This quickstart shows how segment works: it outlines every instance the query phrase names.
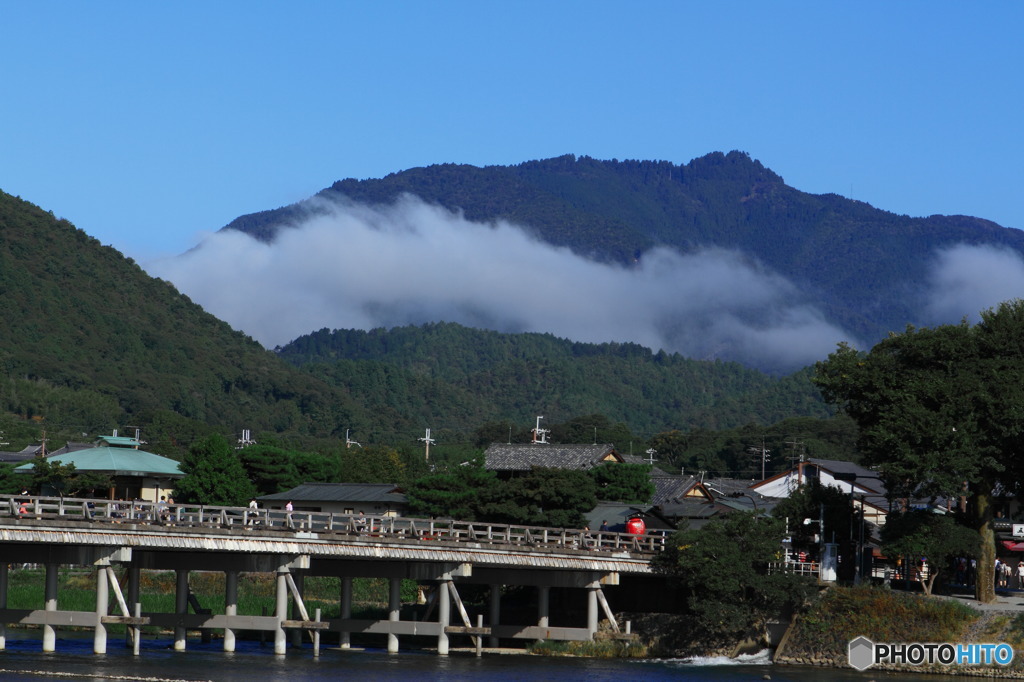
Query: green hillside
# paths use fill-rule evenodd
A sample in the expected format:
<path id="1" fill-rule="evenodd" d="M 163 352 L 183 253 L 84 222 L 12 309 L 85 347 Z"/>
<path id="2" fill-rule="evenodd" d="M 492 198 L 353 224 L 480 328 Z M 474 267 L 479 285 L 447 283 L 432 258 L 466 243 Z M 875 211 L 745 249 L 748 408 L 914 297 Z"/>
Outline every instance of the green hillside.
<path id="1" fill-rule="evenodd" d="M 805 372 L 777 379 L 735 363 L 694 361 L 675 354 L 655 353 L 637 344 L 580 344 L 545 334 L 510 334 L 467 328 L 450 322 L 390 329 L 320 331 L 299 338 L 277 351 L 281 357 L 355 396 L 368 410 L 399 431 L 412 432 L 425 428 L 465 434 L 483 424 L 502 420 L 532 426 L 536 415 L 544 415 L 553 424 L 580 415 L 600 414 L 628 425 L 634 435 L 648 437 L 662 431 L 729 428 L 749 423 L 769 424 L 794 416 L 826 417 L 829 413 Z"/>
<path id="2" fill-rule="evenodd" d="M 262 346 L 205 312 L 167 282 L 151 278 L 130 259 L 34 205 L 0 192 L 0 382 L 0 428 L 17 447 L 19 438 L 37 440 L 45 428 L 53 439 L 94 435 L 130 425 L 141 427 L 152 451 L 174 453 L 210 426 L 231 434 L 246 428 L 324 437 L 359 409 L 328 385 L 287 365 Z"/>

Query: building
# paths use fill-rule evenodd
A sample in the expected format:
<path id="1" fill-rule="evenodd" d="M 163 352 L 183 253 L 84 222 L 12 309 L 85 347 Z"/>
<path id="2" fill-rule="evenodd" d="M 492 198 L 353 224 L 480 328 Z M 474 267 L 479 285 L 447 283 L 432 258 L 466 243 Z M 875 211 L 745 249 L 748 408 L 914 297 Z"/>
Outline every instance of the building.
<path id="1" fill-rule="evenodd" d="M 397 485 L 386 483 L 365 484 L 345 483 L 304 483 L 288 491 L 262 496 L 256 499 L 261 507 L 271 509 L 283 509 L 288 502 L 292 502 L 295 511 L 307 511 L 346 514 L 355 514 L 362 513 L 375 516 L 403 516 L 407 513 L 408 505 L 406 496 Z"/>
<path id="2" fill-rule="evenodd" d="M 610 444 L 599 444 L 587 445 L 577 444 L 559 445 L 539 443 L 507 444 L 495 443 L 489 446 L 485 453 L 485 468 L 496 472 L 500 475 L 505 474 L 526 473 L 535 468 L 547 468 L 586 471 L 604 463 L 623 463 L 626 459 Z"/>
<path id="3" fill-rule="evenodd" d="M 864 520 L 877 526 L 883 525 L 890 508 L 886 489 L 877 472 L 851 462 L 810 458 L 789 469 L 750 486 L 750 490 L 767 497 L 780 498 L 788 497 L 802 485 L 815 481 L 824 486 L 832 486 L 850 495 L 855 509 L 863 508 Z"/>
<path id="4" fill-rule="evenodd" d="M 155 501 L 172 490 L 175 482 L 184 476 L 175 460 L 141 450 L 138 439 L 113 435 L 100 437 L 92 446 L 74 447 L 70 444 L 45 458 L 50 463 L 73 464 L 76 471 L 94 473 L 110 477 L 112 485 L 106 492 L 108 499 L 140 500 Z M 16 473 L 29 474 L 34 466 L 34 461 L 28 461 L 15 468 Z M 56 494 L 57 490 L 40 490 L 40 494 Z M 102 496 L 101 491 L 95 491 L 95 495 Z"/>

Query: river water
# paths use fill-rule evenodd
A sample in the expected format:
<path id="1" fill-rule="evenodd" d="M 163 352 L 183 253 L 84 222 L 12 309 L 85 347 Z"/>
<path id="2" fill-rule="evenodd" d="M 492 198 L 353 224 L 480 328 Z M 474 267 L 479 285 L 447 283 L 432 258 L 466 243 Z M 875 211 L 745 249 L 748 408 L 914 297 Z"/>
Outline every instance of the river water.
<path id="1" fill-rule="evenodd" d="M 405 651 L 392 655 L 380 650 L 346 650 L 322 647 L 319 659 L 312 656 L 312 648 L 292 649 L 286 656 L 274 656 L 272 646 L 240 640 L 236 653 L 223 653 L 220 640 L 205 644 L 189 639 L 187 652 L 171 651 L 169 639 L 143 639 L 140 657 L 132 656 L 131 650 L 111 636 L 106 656 L 93 654 L 91 636 L 77 636 L 74 632 L 58 638 L 56 653 L 43 653 L 38 631 L 8 632 L 7 649 L 0 653 L 0 680 L 13 682 L 48 680 L 132 680 L 188 682 L 309 682 L 315 680 L 500 680 L 554 680 L 560 682 L 601 682 L 607 680 L 656 680 L 731 681 L 764 680 L 802 682 L 825 680 L 864 682 L 881 677 L 902 682 L 938 682 L 955 678 L 931 675 L 892 675 L 876 672 L 771 665 L 767 653 L 739 660 L 717 659 L 614 660 L 487 654 L 479 658 L 468 652 L 442 657 L 430 652 Z"/>

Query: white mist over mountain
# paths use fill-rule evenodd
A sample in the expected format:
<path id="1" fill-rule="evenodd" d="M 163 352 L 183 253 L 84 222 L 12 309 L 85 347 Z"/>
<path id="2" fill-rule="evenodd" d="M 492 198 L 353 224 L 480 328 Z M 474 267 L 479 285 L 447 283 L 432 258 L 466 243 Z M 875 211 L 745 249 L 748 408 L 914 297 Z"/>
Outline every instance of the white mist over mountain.
<path id="1" fill-rule="evenodd" d="M 544 332 L 581 342 L 632 342 L 698 359 L 736 360 L 765 370 L 792 371 L 826 357 L 840 340 L 867 347 L 827 321 L 793 284 L 740 253 L 711 248 L 683 256 L 666 248 L 650 251 L 632 268 L 598 263 L 536 240 L 527 229 L 504 222 L 483 225 L 409 196 L 388 207 L 320 201 L 303 221 L 279 232 L 273 244 L 265 244 L 233 230 L 208 235 L 199 247 L 181 256 L 149 264 L 150 273 L 170 281 L 207 311 L 271 348 L 323 327 L 365 329 L 444 321 L 507 332 Z M 960 249 L 937 258 L 931 311 L 941 316 L 968 305 L 955 319 L 999 301 L 977 302 L 996 291 L 961 285 L 974 272 L 985 272 L 985 259 L 1003 259 L 1006 269 L 1014 266 L 1004 253 L 978 253 Z M 1024 267 L 1017 258 L 1018 282 L 1024 282 Z"/>
<path id="2" fill-rule="evenodd" d="M 999 302 L 1024 297 L 1024 261 L 1019 253 L 1009 249 L 990 246 L 973 246 L 961 244 L 936 252 L 927 286 L 926 319 L 927 324 L 955 323 L 966 317 L 971 323 L 979 320 L 979 311 L 996 306 Z"/>

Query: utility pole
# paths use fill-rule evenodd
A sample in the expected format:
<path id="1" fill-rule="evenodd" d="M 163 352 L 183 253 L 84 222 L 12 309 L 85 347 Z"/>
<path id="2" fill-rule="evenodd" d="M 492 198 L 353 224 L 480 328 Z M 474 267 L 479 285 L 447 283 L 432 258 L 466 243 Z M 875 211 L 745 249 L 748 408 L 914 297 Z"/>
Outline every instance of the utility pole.
<path id="1" fill-rule="evenodd" d="M 761 469 L 762 471 L 761 480 L 764 480 L 766 476 L 766 462 L 770 460 L 770 451 L 765 446 L 764 438 L 762 435 L 762 440 L 760 448 L 753 446 L 747 448 L 747 452 L 761 459 Z"/>
<path id="2" fill-rule="evenodd" d="M 346 429 L 346 435 L 345 439 L 346 449 L 350 449 L 352 445 L 362 448 L 361 444 L 353 440 L 349 436 L 349 429 Z"/>

